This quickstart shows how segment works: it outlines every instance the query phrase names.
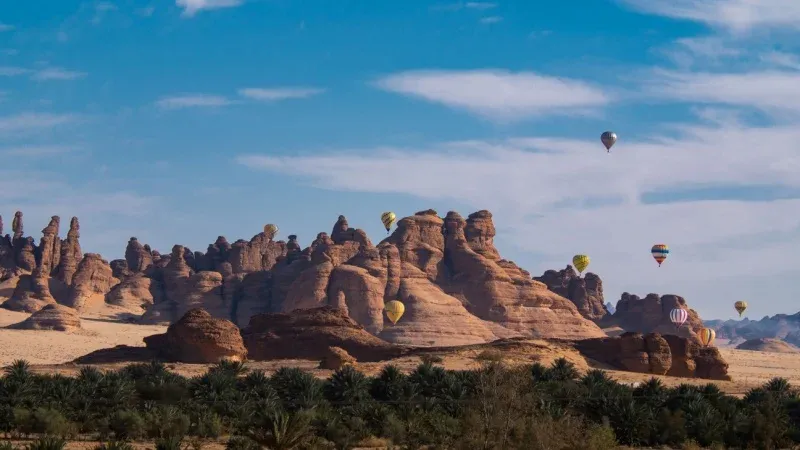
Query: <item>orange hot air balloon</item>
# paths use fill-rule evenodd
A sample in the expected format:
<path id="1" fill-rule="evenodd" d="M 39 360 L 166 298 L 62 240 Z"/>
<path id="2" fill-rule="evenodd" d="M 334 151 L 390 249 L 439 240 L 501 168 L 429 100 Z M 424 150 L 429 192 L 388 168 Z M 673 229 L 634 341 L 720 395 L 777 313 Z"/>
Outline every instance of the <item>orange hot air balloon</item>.
<path id="1" fill-rule="evenodd" d="M 707 347 L 714 341 L 716 334 L 714 329 L 708 328 L 704 328 L 699 331 L 698 336 L 702 344 Z"/>

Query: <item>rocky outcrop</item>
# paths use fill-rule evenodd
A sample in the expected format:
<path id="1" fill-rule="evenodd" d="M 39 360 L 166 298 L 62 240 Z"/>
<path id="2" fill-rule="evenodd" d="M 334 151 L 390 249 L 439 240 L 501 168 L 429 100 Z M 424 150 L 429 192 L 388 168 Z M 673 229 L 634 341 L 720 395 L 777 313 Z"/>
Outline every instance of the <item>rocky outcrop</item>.
<path id="1" fill-rule="evenodd" d="M 746 341 L 740 344 L 735 348 L 739 350 L 757 351 L 779 353 L 800 353 L 800 348 L 779 339 L 761 338 Z"/>
<path id="2" fill-rule="evenodd" d="M 39 245 L 35 250 L 37 264 L 41 269 L 42 274 L 49 277 L 54 274 L 59 264 L 61 253 L 61 242 L 58 236 L 60 223 L 60 216 L 52 216 L 48 226 L 42 230 L 43 235 Z"/>
<path id="3" fill-rule="evenodd" d="M 80 310 L 88 303 L 103 303 L 105 296 L 118 281 L 113 276 L 111 266 L 98 254 L 86 253 L 78 266 L 73 278 L 73 282 L 64 305 Z"/>
<path id="4" fill-rule="evenodd" d="M 359 360 L 365 362 L 386 360 L 402 355 L 404 350 L 380 339 L 371 334 L 347 315 L 343 310 L 326 306 L 318 308 L 299 310 L 289 313 L 270 313 L 257 315 L 251 318 L 248 326 L 241 331 L 250 360 L 302 359 L 321 360 L 329 354 L 329 347 L 339 347 Z"/>
<path id="5" fill-rule="evenodd" d="M 134 273 L 139 273 L 144 271 L 153 264 L 153 257 L 149 250 L 148 250 L 140 243 L 136 237 L 131 237 L 127 245 L 125 252 L 125 259 L 129 270 Z"/>
<path id="6" fill-rule="evenodd" d="M 76 311 L 72 308 L 56 304 L 48 304 L 23 321 L 19 323 L 8 326 L 9 329 L 38 330 L 49 330 L 71 332 L 81 328 L 81 324 L 80 319 Z"/>
<path id="7" fill-rule="evenodd" d="M 728 373 L 728 365 L 715 347 L 703 347 L 693 340 L 673 335 L 661 335 L 654 333 L 646 334 L 627 332 L 618 337 L 610 337 L 578 341 L 575 345 L 578 350 L 587 357 L 600 363 L 626 371 L 683 377 L 723 380 L 730 380 Z"/>
<path id="8" fill-rule="evenodd" d="M 542 276 L 534 279 L 543 283 L 552 291 L 561 296 L 568 299 L 574 303 L 583 317 L 595 321 L 602 319 L 610 313 L 604 302 L 602 280 L 596 274 L 589 272 L 582 278 L 570 264 L 564 269 L 559 271 L 551 270 L 546 271 Z"/>
<path id="9" fill-rule="evenodd" d="M 54 297 L 50 293 L 48 278 L 43 276 L 40 270 L 38 270 L 30 275 L 21 275 L 17 285 L 11 297 L 0 306 L 13 311 L 32 313 L 37 312 L 47 305 L 56 304 Z"/>
<path id="10" fill-rule="evenodd" d="M 618 326 L 627 331 L 645 333 L 671 334 L 697 340 L 696 332 L 703 328 L 703 322 L 695 311 L 689 308 L 684 298 L 676 295 L 665 295 L 661 296 L 652 293 L 643 298 L 625 292 L 617 303 L 615 313 L 601 321 L 604 327 Z M 689 314 L 688 320 L 681 327 L 677 327 L 670 321 L 670 311 L 676 308 L 686 309 Z"/>
<path id="11" fill-rule="evenodd" d="M 328 347 L 326 355 L 324 354 L 318 368 L 329 370 L 339 370 L 346 365 L 350 365 L 354 364 L 358 361 L 344 350 L 338 347 Z"/>
<path id="12" fill-rule="evenodd" d="M 763 338 L 774 339 L 781 339 L 796 345 L 800 345 L 800 312 L 793 314 L 777 314 L 773 316 L 766 316 L 758 320 L 752 320 L 746 317 L 741 320 L 716 320 L 704 321 L 707 327 L 715 329 L 718 338 L 729 339 L 733 341 L 742 340 L 751 340 Z"/>
<path id="13" fill-rule="evenodd" d="M 163 300 L 163 290 L 159 282 L 140 273 L 131 276 L 123 277 L 122 281 L 111 288 L 105 298 L 106 303 L 113 305 L 119 306 L 132 311 L 140 310 L 142 314 L 155 303 L 161 303 Z"/>
<path id="14" fill-rule="evenodd" d="M 61 242 L 60 249 L 60 258 L 55 277 L 66 285 L 71 285 L 73 277 L 78 268 L 83 256 L 79 242 L 80 234 L 80 225 L 77 217 L 72 217 L 69 230 L 66 239 Z"/>
<path id="15" fill-rule="evenodd" d="M 213 317 L 206 311 L 198 308 L 188 311 L 181 319 L 169 326 L 165 334 L 150 336 L 144 339 L 146 346 L 170 361 L 190 363 L 216 363 L 223 360 L 231 360 L 242 361 L 247 358 L 247 350 L 244 346 L 239 330 L 232 322 L 226 320 Z"/>

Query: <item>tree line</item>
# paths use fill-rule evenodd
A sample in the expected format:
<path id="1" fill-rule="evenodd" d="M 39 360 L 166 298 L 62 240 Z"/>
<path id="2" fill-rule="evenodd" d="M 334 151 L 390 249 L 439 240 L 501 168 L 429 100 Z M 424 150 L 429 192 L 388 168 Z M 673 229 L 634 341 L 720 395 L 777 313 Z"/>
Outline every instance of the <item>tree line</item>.
<path id="1" fill-rule="evenodd" d="M 655 377 L 634 387 L 616 382 L 600 369 L 582 374 L 563 357 L 547 367 L 539 364 L 512 367 L 503 363 L 501 355 L 484 352 L 480 369 L 460 371 L 446 370 L 429 356 L 409 375 L 390 365 L 371 378 L 348 364 L 324 380 L 298 368 L 281 368 L 271 375 L 247 369 L 243 363 L 224 361 L 210 368 L 204 375 L 188 378 L 172 372 L 159 362 L 131 364 L 115 372 L 84 366 L 76 377 L 33 373 L 26 361 L 15 361 L 0 378 L 0 429 L 7 438 L 36 437 L 27 447 L 32 450 L 63 450 L 66 440 L 87 435 L 104 442 L 101 450 L 131 450 L 130 441 L 155 441 L 159 450 L 201 448 L 203 443 L 223 440 L 231 450 L 346 449 L 363 446 L 405 449 L 467 449 L 600 450 L 616 448 L 621 445 L 753 449 L 789 448 L 800 442 L 800 394 L 784 379 L 776 378 L 738 398 L 725 394 L 714 384 L 667 387 Z M 0 444 L 0 450 L 13 450 L 11 443 Z"/>

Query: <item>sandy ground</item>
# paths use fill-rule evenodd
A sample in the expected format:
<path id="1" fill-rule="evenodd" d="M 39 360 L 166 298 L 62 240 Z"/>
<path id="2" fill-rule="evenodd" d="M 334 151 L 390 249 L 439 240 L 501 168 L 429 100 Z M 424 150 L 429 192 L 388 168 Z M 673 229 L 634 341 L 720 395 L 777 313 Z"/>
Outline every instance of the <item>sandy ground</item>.
<path id="1" fill-rule="evenodd" d="M 82 318 L 83 330 L 71 334 L 52 331 L 11 330 L 0 328 L 0 366 L 5 366 L 17 359 L 24 359 L 34 365 L 34 370 L 41 372 L 77 373 L 79 366 L 68 363 L 78 357 L 99 349 L 120 345 L 143 346 L 142 337 L 166 331 L 166 326 L 138 325 L 110 320 L 107 313 L 92 312 L 90 316 Z M 719 349 L 730 366 L 729 372 L 734 380 L 729 382 L 714 381 L 726 392 L 740 396 L 752 388 L 761 385 L 773 377 L 785 377 L 795 386 L 800 386 L 800 354 L 773 353 L 737 350 L 721 343 Z M 523 345 L 504 347 L 502 351 L 504 361 L 510 364 L 529 364 L 533 362 L 540 362 L 547 365 L 562 355 L 573 362 L 582 372 L 590 368 L 585 359 L 569 345 L 551 341 L 529 340 Z M 443 360 L 442 364 L 449 369 L 467 369 L 480 367 L 483 350 L 471 348 L 436 353 Z M 247 364 L 251 369 L 272 372 L 283 366 L 296 366 L 310 371 L 321 377 L 330 376 L 330 371 L 317 369 L 318 361 L 296 360 L 282 360 L 265 362 L 251 362 Z M 412 371 L 421 361 L 416 355 L 379 363 L 359 363 L 359 369 L 370 375 L 377 374 L 385 364 L 394 364 L 405 371 Z M 202 374 L 209 366 L 193 364 L 168 364 L 171 369 L 186 376 Z M 622 382 L 631 383 L 648 379 L 651 375 L 609 370 L 612 376 Z M 0 327 L 20 322 L 29 315 L 0 309 Z M 683 383 L 708 383 L 708 380 L 680 378 L 661 376 L 663 383 L 673 386 Z M 106 364 L 98 366 L 103 369 L 115 369 L 125 364 Z"/>
<path id="2" fill-rule="evenodd" d="M 99 317 L 92 318 L 84 317 L 82 321 L 83 330 L 75 333 L 66 333 L 54 331 L 11 330 L 0 328 L 0 367 L 5 366 L 17 359 L 23 359 L 32 364 L 56 364 L 69 362 L 78 357 L 99 349 L 113 347 L 117 345 L 144 346 L 142 339 L 146 336 L 165 332 L 166 326 L 137 325 L 126 323 L 114 322 L 107 318 Z M 27 318 L 29 314 L 0 309 L 0 327 L 20 322 Z"/>

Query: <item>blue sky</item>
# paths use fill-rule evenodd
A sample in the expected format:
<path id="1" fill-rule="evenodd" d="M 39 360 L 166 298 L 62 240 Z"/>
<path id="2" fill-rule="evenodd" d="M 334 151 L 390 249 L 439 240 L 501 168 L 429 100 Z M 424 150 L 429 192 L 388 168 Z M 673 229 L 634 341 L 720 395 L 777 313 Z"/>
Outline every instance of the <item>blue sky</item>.
<path id="1" fill-rule="evenodd" d="M 776 0 L 595 0 L 576 3 L 513 1 L 492 2 L 215 0 L 81 2 L 30 0 L 0 10 L 0 153 L 6 163 L 0 170 L 0 209 L 8 225 L 14 210 L 24 211 L 27 234 L 37 237 L 51 214 L 80 217 L 83 248 L 111 259 L 122 257 L 127 237 L 134 236 L 165 253 L 177 242 L 201 251 L 219 235 L 248 239 L 270 221 L 280 225 L 281 235 L 298 234 L 304 246 L 320 231 L 329 231 L 340 213 L 378 242 L 383 235 L 378 215 L 388 209 L 402 216 L 424 209 L 495 212 L 500 253 L 537 275 L 548 268 L 563 268 L 576 252 L 592 256 L 589 270 L 602 275 L 608 300 L 615 302 L 623 291 L 683 295 L 706 318 L 729 318 L 736 300 L 749 300 L 749 317 L 796 311 L 800 275 L 794 255 L 800 250 L 800 39 L 800 4 Z M 663 241 L 673 252 L 661 269 L 652 260 L 648 248 Z M 598 135 L 609 128 L 620 136 L 610 155 L 605 152 Z"/>

